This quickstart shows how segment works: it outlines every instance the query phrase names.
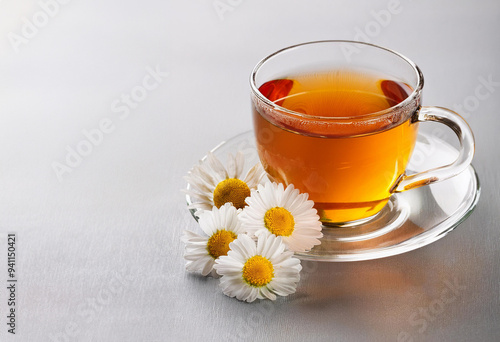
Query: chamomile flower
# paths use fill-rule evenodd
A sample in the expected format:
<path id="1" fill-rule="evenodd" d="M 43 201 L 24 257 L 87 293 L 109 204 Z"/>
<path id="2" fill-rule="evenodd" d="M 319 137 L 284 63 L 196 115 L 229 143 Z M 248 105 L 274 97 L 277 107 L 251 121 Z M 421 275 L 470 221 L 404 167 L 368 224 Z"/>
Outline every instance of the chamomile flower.
<path id="1" fill-rule="evenodd" d="M 229 154 L 227 169 L 212 153 L 208 153 L 206 161 L 200 161 L 199 165 L 194 166 L 184 178 L 190 185 L 190 189 L 185 192 L 193 198 L 193 202 L 188 209 L 209 210 L 214 206 L 219 208 L 226 203 L 231 203 L 238 209 L 242 209 L 245 205 L 245 198 L 251 195 L 251 189 L 254 189 L 261 180 L 265 173 L 260 163 L 252 167 L 243 178 L 244 155 L 240 150 L 235 156 Z"/>
<path id="2" fill-rule="evenodd" d="M 282 237 L 285 244 L 294 252 L 304 252 L 309 250 L 315 246 L 320 244 L 319 238 L 323 236 L 321 231 L 322 227 L 317 211 L 313 208 L 314 202 L 308 199 L 308 193 L 300 194 L 299 190 L 290 184 L 285 190 L 283 184 L 270 183 L 263 185 L 259 185 L 257 190 L 252 190 L 250 197 L 246 199 L 247 206 L 240 215 L 240 219 L 244 228 L 250 235 L 273 234 Z"/>
<path id="3" fill-rule="evenodd" d="M 215 277 L 219 277 L 213 269 L 214 263 L 219 257 L 227 255 L 229 248 L 229 244 L 237 238 L 238 234 L 245 233 L 242 228 L 238 219 L 238 210 L 229 203 L 218 208 L 214 207 L 212 211 L 204 211 L 200 216 L 198 221 L 201 228 L 207 236 L 202 236 L 190 231 L 185 231 L 182 239 L 186 244 L 184 257 L 187 261 L 186 268 L 188 271 L 195 272 L 201 271 L 202 276 L 206 276 L 210 274 Z"/>
<path id="4" fill-rule="evenodd" d="M 256 299 L 267 299 L 275 300 L 277 295 L 286 296 L 295 292 L 301 269 L 300 260 L 294 257 L 292 251 L 288 251 L 281 238 L 274 235 L 260 235 L 256 243 L 249 235 L 243 234 L 230 244 L 230 250 L 227 255 L 217 259 L 214 268 L 221 277 L 220 284 L 224 294 L 230 297 L 234 297 L 243 301 L 252 302 Z"/>

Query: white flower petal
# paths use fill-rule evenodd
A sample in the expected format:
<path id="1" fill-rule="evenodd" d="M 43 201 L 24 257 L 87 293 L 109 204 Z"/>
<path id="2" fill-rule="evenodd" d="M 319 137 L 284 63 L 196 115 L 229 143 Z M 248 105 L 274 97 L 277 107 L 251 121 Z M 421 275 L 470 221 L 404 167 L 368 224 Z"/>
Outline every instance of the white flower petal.
<path id="1" fill-rule="evenodd" d="M 274 301 L 275 299 L 276 301 L 277 296 L 268 289 L 270 288 L 264 287 L 263 286 L 260 290 L 262 295 L 266 298 L 267 298 Z"/>
<path id="2" fill-rule="evenodd" d="M 244 178 L 244 180 L 251 188 L 255 188 L 261 182 L 265 175 L 266 174 L 262 166 L 263 165 L 259 163 L 255 165 L 247 172 L 247 173 Z"/>
<path id="3" fill-rule="evenodd" d="M 291 284 L 283 282 L 273 282 L 273 284 L 269 287 L 273 289 L 273 292 L 281 296 L 286 296 L 295 292 L 296 288 Z"/>
<path id="4" fill-rule="evenodd" d="M 201 273 L 203 276 L 207 276 L 208 274 L 212 272 L 214 264 L 214 260 L 212 258 L 211 262 L 207 262 L 201 271 Z"/>
<path id="5" fill-rule="evenodd" d="M 203 256 L 193 261 L 186 263 L 186 269 L 191 272 L 196 272 L 200 271 L 204 268 L 207 263 L 209 264 L 214 260 L 210 257 L 206 256 Z"/>
<path id="6" fill-rule="evenodd" d="M 265 257 L 267 257 L 268 249 L 272 246 L 274 241 L 275 241 L 276 237 L 273 235 L 274 236 L 270 236 L 267 238 L 259 238 L 257 242 L 257 248 L 256 253 Z"/>
<path id="7" fill-rule="evenodd" d="M 228 157 L 227 162 L 227 166 L 226 166 L 228 178 L 239 178 L 237 177 L 236 166 L 236 161 L 232 154 L 229 154 Z"/>
<path id="8" fill-rule="evenodd" d="M 204 211 L 209 210 L 211 209 L 210 205 L 204 203 L 200 203 L 194 203 L 188 206 L 188 209 L 197 209 L 196 213 L 195 211 L 195 216 L 198 217 L 200 216 L 198 215 L 204 212 Z"/>
<path id="9" fill-rule="evenodd" d="M 244 155 L 242 151 L 238 151 L 234 159 L 235 161 L 235 167 L 234 174 L 233 178 L 240 178 L 242 174 L 243 170 L 244 160 Z"/>
<path id="10" fill-rule="evenodd" d="M 206 257 L 207 255 L 206 251 L 202 251 L 200 252 L 196 251 L 188 253 L 184 256 L 185 260 L 190 261 L 195 261 Z"/>
<path id="11" fill-rule="evenodd" d="M 256 246 L 254 241 L 249 235 L 245 234 L 240 234 L 237 240 L 232 243 L 239 244 L 241 244 L 241 248 L 243 252 L 242 255 L 247 259 L 252 256 L 255 255 L 256 251 Z"/>
<path id="12" fill-rule="evenodd" d="M 279 205 L 285 208 L 288 208 L 289 204 L 293 203 L 299 195 L 299 190 L 294 188 L 294 184 L 290 184 L 284 191 Z"/>
<path id="13" fill-rule="evenodd" d="M 185 243 L 190 240 L 193 239 L 202 239 L 203 237 L 193 232 L 186 230 L 185 230 L 183 235 L 181 237 L 181 241 Z"/>
<path id="14" fill-rule="evenodd" d="M 223 177 L 225 179 L 229 178 L 227 171 L 224 167 L 222 163 L 216 158 L 212 152 L 208 152 L 207 157 L 208 165 L 215 171 L 216 175 Z"/>

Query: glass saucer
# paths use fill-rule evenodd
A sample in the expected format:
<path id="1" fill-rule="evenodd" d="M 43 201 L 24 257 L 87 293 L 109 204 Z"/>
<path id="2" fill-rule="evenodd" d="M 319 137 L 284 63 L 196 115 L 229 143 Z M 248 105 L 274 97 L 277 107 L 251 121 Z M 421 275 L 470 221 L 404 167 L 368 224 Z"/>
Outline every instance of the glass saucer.
<path id="1" fill-rule="evenodd" d="M 447 180 L 393 195 L 381 212 L 368 221 L 352 227 L 323 227 L 323 237 L 320 245 L 305 253 L 295 253 L 298 258 L 306 260 L 337 262 L 375 259 L 404 253 L 427 245 L 441 238 L 454 229 L 470 215 L 478 202 L 480 191 L 479 179 L 471 164 L 463 173 Z M 408 174 L 437 167 L 454 161 L 459 153 L 456 149 L 441 139 L 424 133 L 419 133 L 415 149 L 407 169 Z M 245 165 L 247 169 L 259 162 L 253 131 L 248 131 L 221 143 L 211 151 L 225 164 L 228 153 L 234 154 L 241 150 L 245 156 Z M 189 206 L 191 200 L 188 194 L 186 198 Z M 190 210 L 195 218 L 194 211 Z"/>

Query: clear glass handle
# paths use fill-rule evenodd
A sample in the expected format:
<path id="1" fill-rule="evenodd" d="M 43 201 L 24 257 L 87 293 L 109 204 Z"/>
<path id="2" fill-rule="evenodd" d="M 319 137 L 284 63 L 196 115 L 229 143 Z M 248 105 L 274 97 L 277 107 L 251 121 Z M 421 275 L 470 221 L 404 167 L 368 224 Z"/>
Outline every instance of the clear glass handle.
<path id="1" fill-rule="evenodd" d="M 428 121 L 440 122 L 450 127 L 456 134 L 460 143 L 460 150 L 457 159 L 451 164 L 403 177 L 401 181 L 397 184 L 393 192 L 401 192 L 447 179 L 457 175 L 466 169 L 470 164 L 473 158 L 474 152 L 474 136 L 467 122 L 458 114 L 451 110 L 440 107 L 422 107 L 419 112 L 417 119 L 419 122 Z"/>

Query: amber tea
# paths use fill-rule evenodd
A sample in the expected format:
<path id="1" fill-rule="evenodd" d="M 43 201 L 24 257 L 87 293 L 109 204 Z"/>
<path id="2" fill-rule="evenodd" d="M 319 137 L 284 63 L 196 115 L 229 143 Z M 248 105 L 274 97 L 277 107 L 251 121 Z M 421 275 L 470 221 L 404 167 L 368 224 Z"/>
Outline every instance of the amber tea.
<path id="1" fill-rule="evenodd" d="M 393 229 L 407 218 L 412 208 L 399 193 L 454 177 L 469 167 L 474 154 L 474 137 L 466 121 L 458 114 L 446 108 L 421 105 L 424 75 L 414 62 L 393 50 L 362 42 L 333 40 L 326 40 L 293 45 L 274 52 L 257 63 L 250 77 L 256 145 L 262 164 L 271 178 L 286 185 L 293 184 L 314 199 L 323 224 L 349 229 L 338 231 L 342 235 L 352 233 L 355 239 L 363 239 L 365 228 L 373 232 L 385 227 Z M 432 122 L 446 125 L 456 133 L 460 146 L 459 153 L 453 163 L 414 173 L 405 170 L 417 140 L 419 122 Z M 390 205 L 385 206 L 390 197 Z"/>
<path id="2" fill-rule="evenodd" d="M 410 86 L 386 76 L 355 70 L 329 70 L 331 71 L 292 75 L 266 82 L 259 87 L 260 93 L 278 106 L 271 110 L 254 102 L 253 113 L 258 153 L 266 171 L 275 181 L 293 185 L 309 195 L 316 204 L 316 209 L 324 222 L 346 222 L 368 217 L 377 213 L 387 202 L 393 188 L 404 173 L 417 137 L 418 123 L 411 123 L 411 115 L 403 115 L 399 112 L 388 110 L 405 100 L 413 92 Z M 365 120 L 372 115 L 374 120 Z M 329 122 L 328 118 L 336 119 Z"/>

